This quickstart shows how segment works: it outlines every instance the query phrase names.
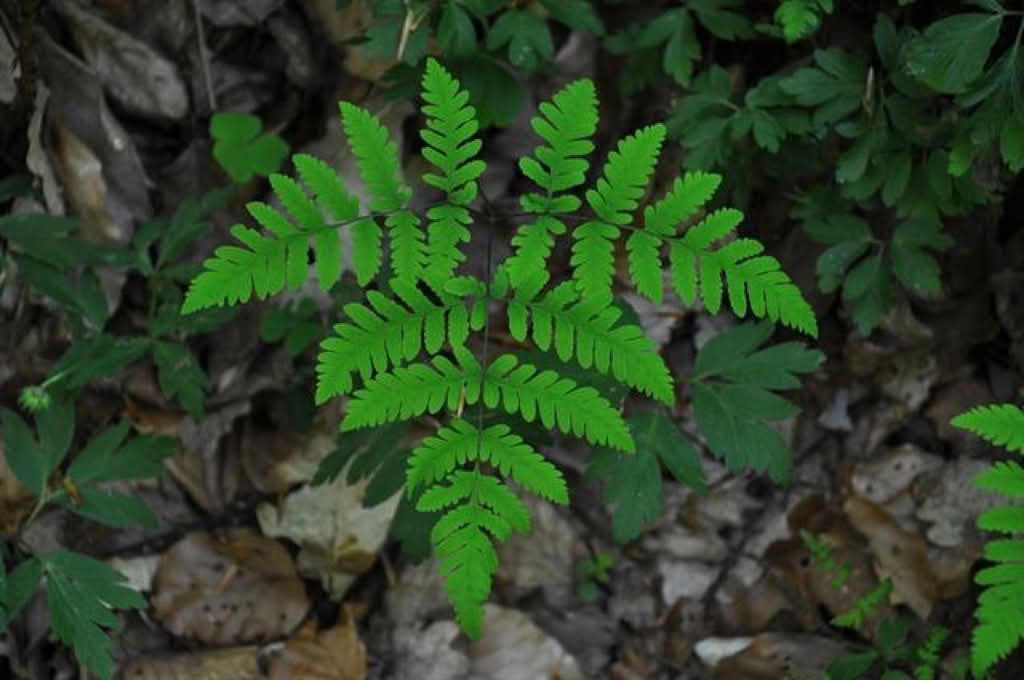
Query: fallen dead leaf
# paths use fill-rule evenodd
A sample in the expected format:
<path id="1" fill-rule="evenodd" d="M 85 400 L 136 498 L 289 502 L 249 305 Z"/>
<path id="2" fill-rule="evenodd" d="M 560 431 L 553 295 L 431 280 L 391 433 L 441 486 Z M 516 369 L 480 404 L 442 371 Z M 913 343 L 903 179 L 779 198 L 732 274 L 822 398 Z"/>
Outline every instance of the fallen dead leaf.
<path id="1" fill-rule="evenodd" d="M 554 639 L 538 627 L 524 614 L 517 610 L 503 608 L 492 604 L 486 604 L 482 639 L 471 644 L 469 649 L 470 667 L 470 680 L 582 680 L 583 676 L 575 659 Z"/>
<path id="2" fill-rule="evenodd" d="M 317 633 L 313 622 L 308 622 L 286 643 L 282 652 L 271 661 L 268 675 L 271 680 L 364 680 L 367 673 L 367 655 L 365 646 L 360 638 L 353 618 L 346 607 L 341 623 L 333 628 Z"/>
<path id="3" fill-rule="evenodd" d="M 247 646 L 172 655 L 154 658 L 148 656 L 131 659 L 122 665 L 120 677 L 127 680 L 256 680 L 263 677 L 259 664 L 259 648 L 255 646 Z"/>
<path id="4" fill-rule="evenodd" d="M 306 615 L 310 608 L 310 603 L 291 557 L 279 543 L 247 529 L 232 531 L 223 541 L 205 532 L 191 533 L 163 554 L 155 579 L 152 602 L 156 616 L 171 633 L 213 644 L 240 643 L 276 639 L 290 633 Z"/>

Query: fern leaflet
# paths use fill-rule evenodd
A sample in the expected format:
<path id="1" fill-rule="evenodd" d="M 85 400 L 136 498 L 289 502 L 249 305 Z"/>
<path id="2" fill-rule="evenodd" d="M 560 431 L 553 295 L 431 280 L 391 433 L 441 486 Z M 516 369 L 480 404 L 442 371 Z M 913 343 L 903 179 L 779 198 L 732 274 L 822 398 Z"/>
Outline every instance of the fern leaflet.
<path id="1" fill-rule="evenodd" d="M 306 183 L 315 193 L 317 202 L 313 202 L 298 183 L 286 176 L 274 173 L 270 175 L 271 186 L 295 224 L 282 212 L 260 201 L 247 203 L 247 210 L 272 236 L 237 223 L 231 229 L 232 235 L 246 247 L 222 246 L 204 264 L 206 270 L 192 281 L 181 310 L 184 315 L 208 307 L 249 301 L 253 292 L 261 299 L 280 292 L 286 287 L 295 291 L 307 280 L 308 250 L 312 237 L 317 258 L 317 275 L 321 290 L 328 291 L 340 278 L 342 260 L 341 245 L 334 225 L 325 220 L 323 211 L 329 211 L 336 220 L 352 220 L 358 216 L 358 202 L 347 193 L 336 174 L 312 155 L 297 154 L 292 160 Z M 364 271 L 376 269 L 375 259 L 366 258 L 361 265 Z"/>
<path id="2" fill-rule="evenodd" d="M 339 323 L 334 326 L 335 334 L 322 342 L 317 368 L 318 377 L 316 403 L 322 403 L 333 396 L 350 392 L 353 388 L 352 373 L 358 371 L 364 381 L 392 366 L 398 366 L 417 357 L 423 348 L 430 354 L 437 354 L 447 337 L 453 346 L 464 344 L 471 326 L 468 311 L 462 300 L 445 294 L 440 305 L 433 303 L 416 287 L 395 278 L 391 287 L 405 306 L 377 291 L 367 291 L 369 306 L 359 303 L 350 303 L 343 308 L 352 323 Z"/>
<path id="3" fill-rule="evenodd" d="M 973 632 L 971 662 L 974 675 L 982 678 L 988 669 L 1010 654 L 1024 639 L 1024 613 L 1019 605 L 1024 599 L 1024 538 L 990 540 L 984 547 L 984 557 L 996 564 L 977 571 L 974 581 L 985 588 L 979 597 L 975 614 L 978 623 Z M 1002 445 L 1012 451 L 1024 451 L 1024 411 L 1011 403 L 981 406 L 954 417 L 951 424 L 971 431 L 993 443 Z M 974 486 L 994 491 L 1014 499 L 1024 498 L 1024 467 L 1014 461 L 999 461 L 975 477 Z M 983 530 L 1012 534 L 1024 533 L 1024 507 L 1018 505 L 992 507 L 980 515 L 976 524 Z"/>
<path id="4" fill-rule="evenodd" d="M 540 350 L 547 351 L 553 346 L 561 361 L 568 361 L 574 357 L 583 369 L 593 367 L 601 373 L 610 373 L 618 380 L 667 404 L 674 403 L 673 382 L 668 368 L 643 329 L 630 323 L 613 327 L 623 312 L 615 306 L 603 306 L 591 300 L 581 299 L 572 282 L 566 282 L 554 288 L 538 300 L 523 300 L 520 296 L 509 301 L 508 312 L 510 332 L 516 340 L 523 341 L 527 335 L 527 317 L 532 316 L 532 338 Z"/>
<path id="5" fill-rule="evenodd" d="M 531 280 L 535 292 L 544 286 L 549 276 L 545 267 L 537 265 L 546 262 L 554 243 L 553 236 L 566 233 L 566 225 L 554 215 L 576 211 L 580 205 L 579 197 L 569 194 L 559 194 L 582 184 L 590 162 L 584 157 L 595 149 L 591 139 L 597 128 L 597 103 L 595 90 L 591 80 L 583 79 L 570 84 L 554 95 L 552 102 L 540 103 L 540 114 L 531 119 L 531 128 L 549 144 L 535 148 L 534 157 L 521 158 L 518 165 L 524 174 L 545 190 L 544 194 L 533 192 L 521 196 L 521 206 L 525 212 L 538 214 L 537 219 L 520 227 L 512 242 L 516 252 L 504 263 L 514 286 L 520 286 Z"/>
<path id="6" fill-rule="evenodd" d="M 571 263 L 574 268 L 573 275 L 579 291 L 584 298 L 592 298 L 607 305 L 611 299 L 611 282 L 614 269 L 614 241 L 620 236 L 620 227 L 629 225 L 632 220 L 631 214 L 644 194 L 660 152 L 666 131 L 664 125 L 656 124 L 641 129 L 620 141 L 616 149 L 610 153 L 602 177 L 597 181 L 596 188 L 586 191 L 586 199 L 598 219 L 588 221 L 573 230 L 574 243 Z"/>
<path id="7" fill-rule="evenodd" d="M 1010 451 L 1024 451 L 1024 410 L 1012 404 L 996 404 L 977 407 L 953 418 L 951 422 L 954 426 L 969 430 L 993 444 L 1003 447 Z"/>
<path id="8" fill-rule="evenodd" d="M 621 414 L 591 386 L 580 386 L 550 370 L 539 372 L 531 364 L 519 364 L 515 356 L 507 354 L 498 357 L 487 369 L 485 374 L 474 356 L 463 347 L 454 347 L 457 365 L 442 356 L 437 356 L 428 364 L 415 364 L 379 374 L 355 393 L 341 426 L 342 432 L 436 412 L 446 405 L 453 412 L 463 399 L 466 405 L 473 405 L 481 398 L 481 384 L 485 406 L 493 409 L 500 402 L 507 413 L 518 414 L 528 423 L 538 418 L 546 428 L 557 427 L 565 433 L 584 437 L 593 444 L 603 444 L 632 452 L 636 447 Z"/>
<path id="9" fill-rule="evenodd" d="M 401 182 L 398 148 L 385 127 L 368 111 L 347 102 L 340 102 L 340 107 L 345 134 L 371 198 L 370 211 L 389 213 L 385 223 L 389 228 L 391 243 L 391 262 L 396 278 L 414 282 L 426 264 L 426 247 L 418 216 L 404 207 L 412 195 L 411 189 Z"/>
<path id="10" fill-rule="evenodd" d="M 471 240 L 468 225 L 473 221 L 467 207 L 474 199 L 478 190 L 476 180 L 486 168 L 486 164 L 480 159 L 471 160 L 479 151 L 482 145 L 479 139 L 473 138 L 479 127 L 475 109 L 468 104 L 469 95 L 436 60 L 429 59 L 423 79 L 423 98 L 427 102 L 422 111 L 428 116 L 426 126 L 420 133 L 427 145 L 422 152 L 423 158 L 438 168 L 442 174 L 427 173 L 422 177 L 426 183 L 446 192 L 447 202 L 430 208 L 427 213 L 430 223 L 428 229 L 428 267 L 426 279 L 440 283 L 452 275 L 459 263 L 465 259 L 458 247 L 459 243 Z"/>

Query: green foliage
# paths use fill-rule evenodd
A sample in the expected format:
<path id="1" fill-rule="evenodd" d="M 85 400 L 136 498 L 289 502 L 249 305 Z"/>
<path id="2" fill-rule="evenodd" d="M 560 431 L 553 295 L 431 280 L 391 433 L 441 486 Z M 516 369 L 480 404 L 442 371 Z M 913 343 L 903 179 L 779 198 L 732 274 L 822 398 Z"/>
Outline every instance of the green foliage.
<path id="1" fill-rule="evenodd" d="M 830 247 L 818 257 L 817 270 L 820 290 L 831 293 L 842 287 L 842 298 L 859 330 L 866 335 L 876 326 L 891 307 L 894 283 L 898 281 L 906 289 L 925 296 L 936 296 L 941 290 L 938 262 L 927 250 L 942 251 L 952 246 L 953 240 L 941 231 L 941 225 L 937 220 L 924 218 L 905 221 L 896 226 L 887 244 L 878 242 L 866 220 L 848 214 L 832 214 L 823 219 L 810 219 L 804 223 L 805 231 L 815 240 Z"/>
<path id="2" fill-rule="evenodd" d="M 210 121 L 210 132 L 214 140 L 213 155 L 233 180 L 239 183 L 246 183 L 255 176 L 266 176 L 278 169 L 287 156 L 289 149 L 288 144 L 276 133 L 262 132 L 263 124 L 259 117 L 248 114 L 228 112 L 213 114 Z"/>
<path id="3" fill-rule="evenodd" d="M 793 418 L 800 410 L 798 406 L 774 391 L 796 389 L 800 384 L 796 374 L 816 370 L 825 357 L 820 351 L 807 349 L 803 343 L 789 342 L 758 349 L 773 333 L 772 323 L 744 324 L 714 337 L 701 348 L 697 356 L 692 386 L 694 411 L 697 422 L 710 450 L 735 471 L 750 469 L 767 473 L 779 483 L 788 481 L 792 465 L 792 453 L 781 435 L 767 423 Z M 759 442 L 757 447 L 749 446 L 752 441 Z"/>
<path id="4" fill-rule="evenodd" d="M 882 604 L 887 601 L 892 590 L 892 582 L 887 577 L 871 590 L 859 597 L 850 610 L 835 616 L 831 621 L 835 626 L 857 629 L 862 628 L 866 620 L 873 615 Z"/>
<path id="5" fill-rule="evenodd" d="M 638 537 L 658 519 L 662 505 L 662 463 L 670 471 L 675 479 L 700 493 L 706 493 L 706 482 L 694 445 L 680 433 L 675 423 L 660 409 L 639 412 L 627 420 L 636 439 L 637 449 L 635 454 L 627 454 L 604 446 L 593 449 L 586 471 L 586 478 L 602 482 L 605 502 L 612 507 L 613 535 L 617 543 L 624 544 Z"/>
<path id="6" fill-rule="evenodd" d="M 979 623 L 973 630 L 971 664 L 974 675 L 980 677 L 1017 647 L 1024 638 L 1024 619 L 1018 606 L 1024 596 L 1024 540 L 1017 538 L 992 539 L 984 547 L 983 556 L 995 565 L 977 571 L 975 581 L 985 588 L 979 597 L 975 615 Z M 1024 497 L 1024 467 L 1014 461 L 1000 461 L 975 477 L 974 483 L 977 487 L 999 493 L 1013 500 L 1013 504 L 991 508 L 978 517 L 978 527 L 983 530 L 1017 536 L 1024 531 L 1024 511 L 1019 504 L 1019 499 Z M 1024 411 L 1012 404 L 980 406 L 957 416 L 950 422 L 955 426 L 971 431 L 991 442 L 1016 452 L 1024 451 Z"/>
<path id="7" fill-rule="evenodd" d="M 818 29 L 823 14 L 831 14 L 834 8 L 833 0 L 780 0 L 779 5 L 775 12 L 774 17 L 777 23 L 781 25 L 783 38 L 789 43 L 793 43 L 808 37 Z"/>
<path id="8" fill-rule="evenodd" d="M 620 410 L 624 385 L 670 405 L 676 400 L 671 373 L 645 333 L 613 295 L 613 248 L 625 230 L 641 235 L 628 248 L 660 271 L 659 246 L 669 245 L 678 280 L 701 286 L 699 298 L 715 313 L 725 292 L 735 313 L 779 320 L 812 336 L 817 328 L 811 309 L 757 240 L 744 238 L 711 252 L 710 244 L 734 231 L 742 215 L 733 209 L 715 212 L 682 235 L 676 233 L 708 199 L 720 180 L 715 174 L 688 175 L 661 201 L 645 209 L 643 230 L 631 224 L 650 182 L 666 134 L 663 124 L 650 125 L 619 142 L 593 186 L 582 193 L 593 215 L 572 223 L 572 280 L 553 284 L 546 262 L 583 201 L 570 191 L 584 184 L 597 123 L 597 101 L 591 81 L 571 82 L 541 106 L 530 124 L 544 141 L 519 167 L 540 188 L 521 197 L 521 206 L 531 217 L 513 237 L 513 254 L 503 262 L 489 263 L 490 282 L 459 274 L 484 164 L 479 159 L 478 121 L 467 92 L 448 71 L 430 59 L 421 78 L 425 117 L 423 158 L 435 168 L 423 180 L 444 194 L 440 203 L 428 207 L 425 220 L 408 207 L 412 192 L 401 180 L 398 150 L 384 126 L 366 111 L 346 102 L 340 105 L 343 128 L 370 196 L 361 207 L 335 172 L 306 155 L 293 158 L 315 201 L 287 176 L 271 175 L 271 186 L 295 222 L 262 203 L 249 203 L 248 210 L 273 236 L 236 224 L 231 233 L 245 245 L 219 247 L 190 285 L 181 313 L 263 297 L 303 284 L 310 238 L 315 240 L 319 284 L 327 292 L 340 278 L 342 255 L 334 228 L 353 228 L 355 277 L 360 286 L 374 285 L 363 300 L 343 305 L 346 317 L 322 343 L 317 366 L 316 402 L 348 394 L 339 451 L 326 459 L 315 481 L 327 481 L 348 465 L 350 479 L 372 475 L 378 501 L 399 487 L 398 467 L 406 457 L 390 434 L 381 438 L 385 449 L 347 439 L 352 433 L 447 411 L 449 417 L 406 458 L 406 497 L 398 512 L 407 523 L 412 502 L 426 516 L 395 532 L 405 548 L 418 553 L 428 533 L 459 622 L 470 635 L 478 635 L 497 560 L 493 542 L 529 529 L 529 515 L 510 485 L 560 504 L 569 500 L 562 474 L 523 439 L 523 433 L 541 428 L 540 442 L 552 428 L 600 447 L 594 455 L 603 478 L 644 484 L 643 522 L 660 507 L 661 461 L 682 482 L 704 488 L 695 450 L 661 411 L 624 419 Z M 764 334 L 735 361 L 757 373 L 751 380 L 711 365 L 697 380 L 717 400 L 753 396 L 758 423 L 743 421 L 744 433 L 761 436 L 759 421 L 794 414 L 795 407 L 769 390 L 794 388 L 794 373 L 814 369 L 819 357 L 792 343 L 764 356 L 777 364 L 759 369 L 760 354 L 747 355 L 768 337 Z M 511 338 L 536 345 L 538 352 L 489 352 L 490 306 L 505 305 Z M 729 22 L 728 3 L 695 3 L 708 21 Z M 384 234 L 377 221 L 385 219 L 392 277 L 378 282 Z M 551 10 L 584 22 L 581 2 Z M 711 438 L 734 437 L 733 424 L 717 422 Z M 484 331 L 482 354 L 468 350 L 471 332 Z M 757 459 L 754 465 L 777 473 L 789 463 Z M 654 294 L 647 271 L 635 274 L 643 293 Z M 618 503 L 617 513 L 631 512 L 630 504 Z"/>
<path id="9" fill-rule="evenodd" d="M 836 560 L 829 546 L 812 534 L 804 530 L 800 530 L 800 537 L 805 546 L 812 556 L 818 568 L 834 575 L 830 585 L 833 589 L 840 589 L 847 581 L 851 572 L 849 565 L 844 564 L 840 565 Z"/>
<path id="10" fill-rule="evenodd" d="M 56 503 L 83 517 L 115 527 L 135 526 L 157 527 L 157 518 L 137 497 L 109 492 L 103 486 L 106 482 L 141 479 L 159 475 L 164 459 L 175 451 L 172 440 L 152 437 L 127 438 L 130 425 L 125 421 L 96 435 L 78 452 L 60 476 L 61 484 L 52 487 L 49 480 L 71 452 L 75 428 L 73 408 L 65 401 L 55 401 L 35 416 L 37 436 L 17 413 L 0 408 L 6 462 L 20 483 L 38 498 L 27 525 L 47 503 Z M 52 630 L 60 641 L 73 648 L 79 661 L 99 677 L 111 679 L 113 668 L 109 639 L 103 628 L 116 630 L 120 624 L 110 609 L 139 608 L 147 606 L 140 594 L 123 585 L 124 577 L 102 562 L 73 552 L 58 551 L 26 558 L 2 582 L 0 628 L 5 628 L 27 603 L 45 577 Z"/>
<path id="11" fill-rule="evenodd" d="M 614 566 L 615 560 L 614 556 L 607 553 L 599 552 L 591 559 L 582 559 L 576 563 L 577 596 L 584 602 L 589 603 L 595 602 L 600 594 L 599 585 L 609 582 L 609 569 Z"/>
<path id="12" fill-rule="evenodd" d="M 288 353 L 294 357 L 299 355 L 321 338 L 323 327 L 317 318 L 317 309 L 315 301 L 310 298 L 303 298 L 292 305 L 285 305 L 268 310 L 261 318 L 260 336 L 263 341 L 273 343 L 283 341 Z"/>

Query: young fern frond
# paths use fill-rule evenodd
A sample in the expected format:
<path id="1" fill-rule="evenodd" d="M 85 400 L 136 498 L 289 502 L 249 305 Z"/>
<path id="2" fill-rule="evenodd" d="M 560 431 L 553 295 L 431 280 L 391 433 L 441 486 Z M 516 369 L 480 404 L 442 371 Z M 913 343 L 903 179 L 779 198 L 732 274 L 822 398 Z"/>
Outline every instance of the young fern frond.
<path id="1" fill-rule="evenodd" d="M 363 381 L 369 380 L 373 375 L 415 359 L 424 348 L 431 355 L 436 354 L 447 339 L 452 346 L 460 346 L 466 341 L 471 327 L 468 309 L 462 298 L 442 293 L 440 304 L 436 304 L 414 286 L 395 278 L 392 287 L 402 304 L 377 291 L 367 291 L 369 306 L 359 303 L 348 303 L 343 310 L 353 323 L 339 323 L 334 326 L 335 334 L 322 342 L 317 368 L 318 377 L 316 403 L 322 403 L 334 396 L 349 393 L 353 388 L 352 374 L 358 371 Z"/>
<path id="2" fill-rule="evenodd" d="M 721 310 L 723 293 L 727 294 L 730 307 L 737 316 L 744 317 L 749 309 L 756 318 L 767 318 L 816 337 L 817 325 L 813 311 L 791 279 L 783 272 L 777 259 L 762 254 L 764 247 L 759 241 L 749 238 L 737 239 L 715 250 L 711 250 L 711 245 L 734 231 L 744 216 L 736 209 L 720 209 L 708 215 L 681 236 L 676 235 L 677 226 L 683 224 L 712 196 L 721 178 L 710 173 L 696 172 L 676 180 L 673 187 L 666 196 L 645 210 L 645 227 L 627 241 L 631 276 L 639 292 L 658 303 L 662 298 L 660 249 L 664 243 L 668 242 L 673 286 L 685 304 L 691 304 L 699 297 L 708 311 L 714 314 Z M 721 282 L 725 274 L 725 290 Z"/>
<path id="3" fill-rule="evenodd" d="M 435 61 L 429 61 L 423 79 L 423 98 L 427 102 L 422 111 L 428 116 L 426 126 L 420 133 L 426 145 L 422 151 L 423 158 L 437 167 L 441 174 L 428 173 L 423 176 L 424 182 L 446 192 L 446 203 L 433 206 L 428 211 L 428 267 L 425 278 L 439 284 L 452 276 L 458 264 L 466 258 L 459 249 L 459 243 L 470 241 L 470 232 L 467 226 L 473 221 L 467 206 L 476 198 L 478 189 L 476 179 L 486 170 L 486 164 L 480 159 L 471 160 L 479 151 L 482 145 L 479 139 L 473 138 L 479 128 L 474 107 L 468 105 L 469 93 L 459 88 L 459 83 Z"/>
<path id="4" fill-rule="evenodd" d="M 582 296 L 607 304 L 612 300 L 612 278 L 614 271 L 614 244 L 620 233 L 620 228 L 629 225 L 632 220 L 631 214 L 644 194 L 660 153 L 666 130 L 664 125 L 656 124 L 641 129 L 620 141 L 616 149 L 610 153 L 601 178 L 596 182 L 596 188 L 586 191 L 586 200 L 598 218 L 585 222 L 573 231 L 574 243 L 572 253 L 573 277 Z"/>
<path id="5" fill-rule="evenodd" d="M 598 119 L 596 94 L 593 83 L 585 78 L 570 84 L 554 95 L 552 102 L 542 102 L 539 107 L 540 115 L 531 118 L 531 128 L 549 144 L 535 148 L 534 156 L 520 159 L 519 166 L 523 173 L 543 189 L 544 193 L 531 192 L 521 197 L 523 211 L 539 215 L 534 221 L 521 226 L 512 240 L 514 254 L 503 263 L 514 287 L 527 286 L 536 294 L 547 282 L 549 275 L 545 266 L 554 244 L 554 235 L 565 234 L 567 225 L 555 215 L 573 212 L 580 207 L 580 198 L 564 192 L 584 183 L 589 161 L 584 157 L 595 149 L 591 138 L 595 133 Z"/>
<path id="6" fill-rule="evenodd" d="M 575 360 L 585 369 L 592 367 L 604 374 L 611 374 L 621 382 L 667 404 L 673 404 L 675 399 L 672 378 L 667 366 L 642 328 L 633 324 L 615 325 L 623 312 L 617 307 L 600 305 L 580 297 L 572 282 L 565 282 L 552 289 L 540 299 L 528 300 L 517 297 L 510 300 L 508 306 L 509 329 L 515 340 L 524 341 L 527 336 L 528 317 L 532 318 L 532 338 L 539 349 L 547 351 L 553 346 L 561 361 Z"/>
<path id="7" fill-rule="evenodd" d="M 411 283 L 417 279 L 427 260 L 426 246 L 418 215 L 404 207 L 412 195 L 412 190 L 401 181 L 397 144 L 391 139 L 387 129 L 369 112 L 345 101 L 339 104 L 345 134 L 371 199 L 370 211 L 389 214 L 384 223 L 389 229 L 392 267 L 395 277 Z"/>
<path id="8" fill-rule="evenodd" d="M 280 292 L 286 287 L 295 291 L 306 281 L 308 270 L 308 250 L 312 239 L 317 258 L 316 269 L 321 290 L 329 290 L 340 278 L 342 262 L 341 244 L 336 225 L 327 221 L 325 214 L 337 221 L 351 221 L 358 217 L 358 201 L 346 192 L 337 175 L 321 161 L 309 155 L 296 154 L 293 161 L 307 186 L 313 190 L 317 202 L 312 201 L 298 183 L 286 176 L 275 173 L 270 176 L 271 187 L 294 222 L 285 213 L 259 201 L 247 203 L 247 210 L 271 235 L 266 235 L 238 223 L 231 228 L 232 235 L 246 247 L 220 246 L 205 263 L 206 270 L 192 281 L 182 307 L 182 313 L 189 313 L 209 307 L 247 302 L 254 292 L 261 299 Z M 362 268 L 375 269 L 380 255 L 373 259 L 370 247 L 363 255 Z"/>
<path id="9" fill-rule="evenodd" d="M 984 546 L 984 558 L 996 564 L 977 571 L 974 581 L 985 588 L 979 597 L 975 614 L 979 624 L 973 630 L 971 662 L 975 677 L 983 677 L 989 669 L 1012 652 L 1024 639 L 1024 612 L 1019 604 L 1024 601 L 1024 538 L 993 539 Z M 1024 498 L 1024 467 L 1014 461 L 999 461 L 973 479 L 975 486 L 996 492 L 1013 499 L 1016 504 L 991 508 L 980 515 L 977 524 L 980 529 L 1014 535 L 1024 533 L 1024 507 L 1019 505 L 1019 499 Z M 981 406 L 952 418 L 952 425 L 969 430 L 993 443 L 1002 445 L 1012 451 L 1024 451 L 1024 411 L 1012 404 Z"/>

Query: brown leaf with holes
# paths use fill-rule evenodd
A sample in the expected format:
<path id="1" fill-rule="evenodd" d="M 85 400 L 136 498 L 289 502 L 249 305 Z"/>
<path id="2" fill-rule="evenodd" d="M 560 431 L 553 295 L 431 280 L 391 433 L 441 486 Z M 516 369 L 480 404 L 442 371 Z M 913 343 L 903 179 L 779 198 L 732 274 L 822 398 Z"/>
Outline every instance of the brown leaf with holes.
<path id="1" fill-rule="evenodd" d="M 834 659 L 849 652 L 845 646 L 828 638 L 812 635 L 772 633 L 764 633 L 755 637 L 744 650 L 724 659 L 715 666 L 714 680 L 778 680 L 785 677 L 821 677 Z"/>
<path id="2" fill-rule="evenodd" d="M 155 579 L 155 594 L 152 601 L 156 616 L 171 633 L 213 644 L 235 644 L 280 638 L 290 633 L 305 617 L 310 608 L 310 603 L 291 556 L 279 543 L 247 529 L 231 532 L 224 541 L 206 532 L 191 533 L 163 554 Z"/>
<path id="3" fill-rule="evenodd" d="M 257 680 L 263 677 L 259 665 L 259 648 L 255 646 L 247 646 L 216 650 L 178 654 L 153 658 L 143 657 L 131 659 L 122 666 L 120 677 L 124 680 Z"/>
<path id="4" fill-rule="evenodd" d="M 316 633 L 314 622 L 308 622 L 285 645 L 284 649 L 271 663 L 268 676 L 272 680 L 365 680 L 367 673 L 367 655 L 365 646 L 360 638 L 352 615 L 346 607 L 342 621 L 333 628 Z"/>

